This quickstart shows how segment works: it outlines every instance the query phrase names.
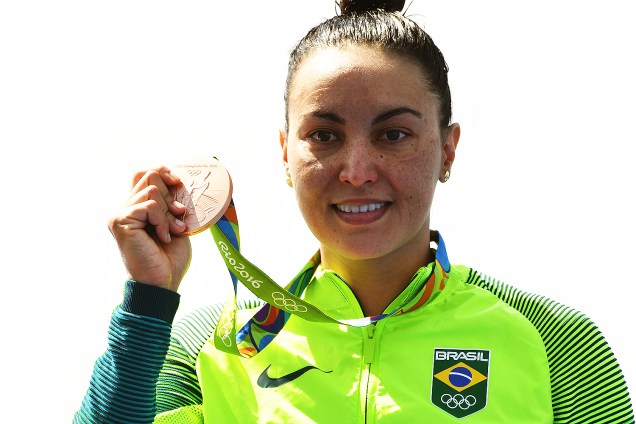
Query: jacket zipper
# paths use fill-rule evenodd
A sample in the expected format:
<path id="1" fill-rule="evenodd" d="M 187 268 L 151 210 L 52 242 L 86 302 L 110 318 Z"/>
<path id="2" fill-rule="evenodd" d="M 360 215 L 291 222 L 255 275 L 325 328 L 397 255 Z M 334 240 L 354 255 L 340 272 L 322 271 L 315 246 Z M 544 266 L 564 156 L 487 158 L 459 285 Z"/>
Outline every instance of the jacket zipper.
<path id="1" fill-rule="evenodd" d="M 376 322 L 364 328 L 366 329 L 366 337 L 364 340 L 364 346 L 363 359 L 366 367 L 365 371 L 364 388 L 364 395 L 362 399 L 364 403 L 364 408 L 363 412 L 364 416 L 364 423 L 367 423 L 370 385 L 371 377 L 371 366 L 374 358 L 375 350 L 375 338 Z"/>
<path id="2" fill-rule="evenodd" d="M 365 340 L 364 347 L 364 361 L 370 368 L 370 365 L 373 361 L 374 354 L 375 348 L 375 340 L 374 336 L 375 334 L 376 324 L 374 323 L 366 327 L 367 336 Z"/>

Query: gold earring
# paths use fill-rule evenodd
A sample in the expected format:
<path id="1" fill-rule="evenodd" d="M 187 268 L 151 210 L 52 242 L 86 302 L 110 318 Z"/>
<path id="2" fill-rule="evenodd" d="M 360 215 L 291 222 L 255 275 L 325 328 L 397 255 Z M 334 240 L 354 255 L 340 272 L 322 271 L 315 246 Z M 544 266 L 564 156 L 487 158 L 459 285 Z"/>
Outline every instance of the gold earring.
<path id="1" fill-rule="evenodd" d="M 450 176 L 450 171 L 448 170 L 447 169 L 444 175 L 443 180 L 442 182 L 445 183 L 449 180 Z"/>
<path id="2" fill-rule="evenodd" d="M 286 178 L 286 182 L 287 184 L 290 188 L 293 187 L 291 178 L 289 177 L 291 176 L 287 176 Z"/>

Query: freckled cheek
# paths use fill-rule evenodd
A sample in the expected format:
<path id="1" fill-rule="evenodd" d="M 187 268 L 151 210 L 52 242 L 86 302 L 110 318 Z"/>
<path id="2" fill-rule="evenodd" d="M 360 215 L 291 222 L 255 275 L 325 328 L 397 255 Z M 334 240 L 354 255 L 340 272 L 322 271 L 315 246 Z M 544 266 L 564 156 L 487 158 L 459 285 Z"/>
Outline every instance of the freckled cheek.
<path id="1" fill-rule="evenodd" d="M 318 193 L 305 190 L 297 190 L 297 202 L 301 213 L 309 229 L 318 240 L 332 239 L 338 236 L 336 229 L 331 223 L 331 212 L 328 205 L 318 197 Z"/>
<path id="2" fill-rule="evenodd" d="M 320 182 L 319 174 L 314 171 L 308 166 L 300 165 L 292 169 L 292 171 L 294 184 L 297 190 L 306 191 L 318 190 L 317 184 Z"/>
<path id="3" fill-rule="evenodd" d="M 316 168 L 306 164 L 300 164 L 299 166 L 292 168 L 293 182 L 299 206 L 304 215 L 316 214 L 318 210 L 321 210 L 324 202 L 324 194 L 327 179 Z"/>
<path id="4" fill-rule="evenodd" d="M 329 180 L 329 170 L 322 164 L 315 160 L 315 158 L 296 158 L 298 159 L 290 163 L 291 167 L 290 168 L 296 187 L 308 190 L 317 190 L 326 185 Z"/>
<path id="5" fill-rule="evenodd" d="M 432 169 L 419 166 L 412 167 L 408 166 L 404 166 L 398 173 L 394 174 L 393 179 L 398 191 L 408 203 L 419 209 L 429 207 L 432 200 L 432 193 L 434 192 L 436 177 Z"/>

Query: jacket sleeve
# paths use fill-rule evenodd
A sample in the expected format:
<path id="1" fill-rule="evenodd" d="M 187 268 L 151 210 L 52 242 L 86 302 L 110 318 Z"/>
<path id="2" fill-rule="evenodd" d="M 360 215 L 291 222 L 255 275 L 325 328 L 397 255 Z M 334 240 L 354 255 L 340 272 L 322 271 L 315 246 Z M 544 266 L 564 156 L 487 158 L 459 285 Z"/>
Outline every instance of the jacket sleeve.
<path id="1" fill-rule="evenodd" d="M 201 351 L 205 344 L 213 338 L 215 328 L 223 311 L 223 304 L 210 304 L 189 313 L 178 322 L 173 328 L 170 345 L 157 385 L 157 410 L 158 414 L 155 419 L 156 424 L 187 424 L 203 423 L 203 400 L 198 372 L 205 372 L 205 369 L 197 372 L 196 363 Z M 238 302 L 238 309 L 252 309 L 263 304 L 260 300 L 248 300 Z"/>
<path id="2" fill-rule="evenodd" d="M 535 327 L 543 340 L 550 369 L 552 400 L 554 423 L 568 423 L 631 424 L 635 422 L 631 400 L 626 383 L 618 362 L 603 335 L 591 319 L 581 312 L 545 297 L 530 293 L 524 292 L 486 275 L 471 271 L 468 283 L 477 285 L 490 291 L 524 315 Z"/>
<path id="3" fill-rule="evenodd" d="M 173 292 L 128 280 L 125 287 L 123 302 L 113 312 L 108 334 L 108 346 L 106 352 L 96 360 L 88 388 L 80 408 L 75 414 L 73 422 L 77 424 L 116 423 L 153 423 L 156 413 L 156 392 L 158 377 L 166 356 L 170 343 L 171 325 L 179 303 L 179 295 Z"/>

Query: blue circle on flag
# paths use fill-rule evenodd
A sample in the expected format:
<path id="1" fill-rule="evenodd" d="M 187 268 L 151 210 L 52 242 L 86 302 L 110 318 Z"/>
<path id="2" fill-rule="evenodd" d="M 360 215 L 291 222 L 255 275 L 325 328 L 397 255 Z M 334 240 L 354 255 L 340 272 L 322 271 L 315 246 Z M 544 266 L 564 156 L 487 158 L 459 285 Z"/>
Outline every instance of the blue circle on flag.
<path id="1" fill-rule="evenodd" d="M 472 374 L 468 368 L 462 367 L 456 367 L 449 373 L 448 377 L 449 381 L 453 386 L 458 387 L 463 387 L 468 385 L 472 380 Z"/>

